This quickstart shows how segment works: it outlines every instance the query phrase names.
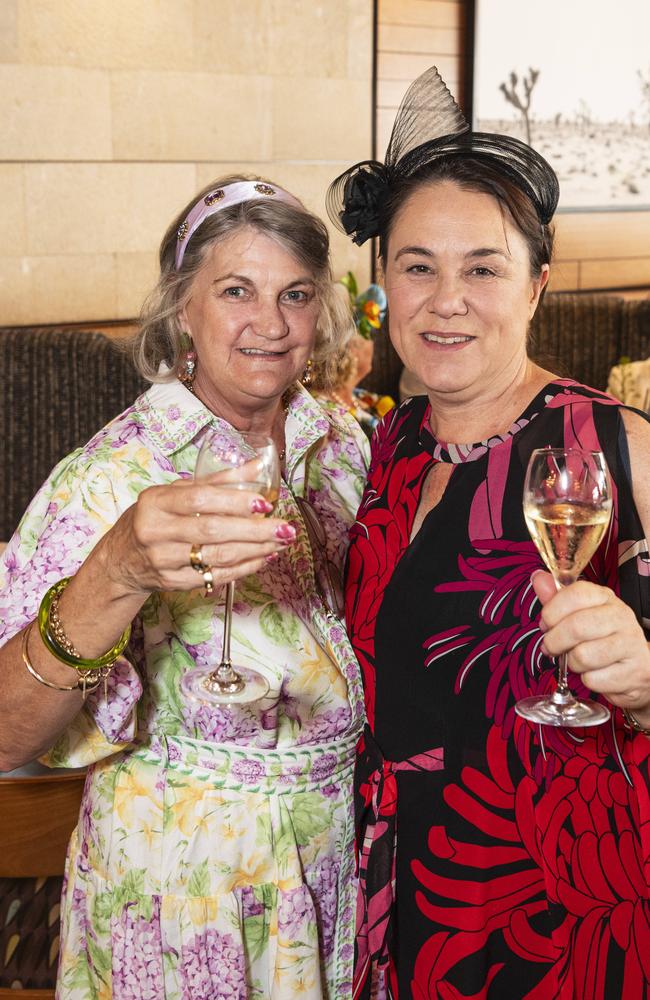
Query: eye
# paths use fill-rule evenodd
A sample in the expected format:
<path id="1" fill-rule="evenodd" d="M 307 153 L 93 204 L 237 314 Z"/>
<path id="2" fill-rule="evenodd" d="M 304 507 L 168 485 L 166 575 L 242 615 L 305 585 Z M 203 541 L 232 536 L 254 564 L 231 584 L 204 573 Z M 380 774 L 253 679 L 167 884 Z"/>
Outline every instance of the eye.
<path id="1" fill-rule="evenodd" d="M 310 297 L 306 291 L 299 289 L 288 289 L 283 296 L 284 300 L 294 304 L 301 304 L 309 301 Z"/>
<path id="2" fill-rule="evenodd" d="M 419 264 L 414 264 L 407 267 L 407 273 L 420 274 L 428 274 L 432 273 L 429 266 L 424 264 L 418 263 Z"/>
<path id="3" fill-rule="evenodd" d="M 223 294 L 227 297 L 238 299 L 243 298 L 246 294 L 246 289 L 240 286 L 233 286 L 225 288 Z"/>
<path id="4" fill-rule="evenodd" d="M 483 266 L 478 266 L 473 268 L 470 272 L 470 274 L 475 275 L 479 277 L 493 277 L 497 274 L 495 271 L 487 267 Z"/>

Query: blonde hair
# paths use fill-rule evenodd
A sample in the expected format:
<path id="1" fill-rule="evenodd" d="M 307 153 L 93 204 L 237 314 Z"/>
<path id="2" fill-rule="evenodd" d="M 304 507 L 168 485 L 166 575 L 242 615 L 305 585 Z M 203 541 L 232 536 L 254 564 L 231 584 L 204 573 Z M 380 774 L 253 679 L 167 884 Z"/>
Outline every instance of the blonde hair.
<path id="1" fill-rule="evenodd" d="M 214 246 L 241 228 L 249 226 L 272 239 L 303 266 L 307 268 L 314 281 L 319 305 L 313 360 L 328 385 L 335 373 L 338 355 L 355 330 L 349 310 L 334 290 L 329 253 L 329 235 L 322 221 L 305 209 L 287 203 L 255 199 L 230 206 L 208 217 L 192 235 L 179 270 L 175 269 L 175 255 L 178 229 L 194 205 L 209 192 L 219 187 L 246 180 L 268 181 L 264 178 L 241 175 L 231 175 L 215 180 L 195 196 L 176 217 L 165 233 L 159 249 L 160 278 L 145 302 L 140 316 L 139 331 L 131 343 L 131 352 L 136 368 L 145 379 L 152 382 L 170 381 L 178 375 L 187 345 L 186 336 L 179 323 L 178 314 L 190 298 L 192 284 Z M 158 372 L 163 361 L 170 370 L 163 375 Z"/>

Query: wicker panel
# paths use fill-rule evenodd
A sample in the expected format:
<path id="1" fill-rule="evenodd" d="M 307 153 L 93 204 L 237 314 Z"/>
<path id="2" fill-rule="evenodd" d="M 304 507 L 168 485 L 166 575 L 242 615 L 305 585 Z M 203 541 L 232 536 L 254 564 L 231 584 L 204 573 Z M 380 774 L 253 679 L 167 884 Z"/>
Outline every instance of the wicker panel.
<path id="1" fill-rule="evenodd" d="M 621 354 L 628 357 L 633 361 L 643 360 L 650 357 L 650 298 L 642 300 L 626 300 L 623 304 Z"/>
<path id="2" fill-rule="evenodd" d="M 548 295 L 534 318 L 531 328 L 530 355 L 549 369 L 598 389 L 606 389 L 609 371 L 621 356 L 623 300 L 617 297 L 594 294 L 573 294 L 557 293 Z"/>
<path id="3" fill-rule="evenodd" d="M 56 463 L 73 449 L 82 445 L 109 420 L 126 408 L 142 390 L 143 384 L 126 356 L 120 353 L 114 342 L 98 333 L 48 327 L 44 328 L 6 328 L 0 332 L 0 361 L 3 378 L 4 401 L 0 411 L 0 441 L 3 445 L 0 460 L 0 539 L 8 540 L 33 495 Z"/>

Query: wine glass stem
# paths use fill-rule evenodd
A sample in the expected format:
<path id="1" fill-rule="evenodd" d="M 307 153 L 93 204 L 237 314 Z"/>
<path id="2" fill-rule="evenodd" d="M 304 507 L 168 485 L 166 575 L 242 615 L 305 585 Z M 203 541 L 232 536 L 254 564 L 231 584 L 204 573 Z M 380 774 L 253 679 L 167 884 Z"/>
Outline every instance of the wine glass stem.
<path id="1" fill-rule="evenodd" d="M 226 596 L 224 614 L 224 629 L 223 646 L 221 662 L 209 676 L 209 683 L 219 690 L 229 690 L 234 691 L 243 688 L 244 682 L 240 674 L 235 671 L 232 666 L 230 656 L 231 625 L 235 586 L 233 582 L 229 582 L 226 587 Z"/>
<path id="2" fill-rule="evenodd" d="M 235 586 L 233 580 L 226 585 L 226 593 L 224 617 L 224 625 L 223 648 L 221 666 L 231 666 L 230 654 L 231 628 Z"/>
<path id="3" fill-rule="evenodd" d="M 567 677 L 567 654 L 562 654 L 559 658 L 559 662 L 557 680 L 557 693 L 562 696 L 565 697 L 570 694 Z"/>
<path id="4" fill-rule="evenodd" d="M 568 671 L 567 654 L 564 653 L 559 656 L 557 679 L 557 685 L 555 695 L 557 701 L 572 701 L 574 700 L 569 688 L 568 681 Z M 558 591 L 567 585 L 554 578 L 555 585 Z"/>

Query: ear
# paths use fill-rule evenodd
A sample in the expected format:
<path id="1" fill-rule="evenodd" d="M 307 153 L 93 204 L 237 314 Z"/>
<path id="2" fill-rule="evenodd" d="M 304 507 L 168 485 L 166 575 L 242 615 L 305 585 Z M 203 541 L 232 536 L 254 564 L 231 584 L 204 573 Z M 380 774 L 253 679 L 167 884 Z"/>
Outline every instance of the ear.
<path id="1" fill-rule="evenodd" d="M 550 275 L 550 268 L 548 264 L 543 264 L 541 270 L 540 275 L 531 282 L 531 293 L 529 303 L 529 321 L 532 320 L 537 308 L 541 294 L 548 282 Z"/>
<path id="2" fill-rule="evenodd" d="M 191 331 L 190 333 L 187 317 L 186 308 L 185 306 L 177 312 L 177 321 L 179 325 L 179 330 L 186 332 L 191 336 Z"/>

